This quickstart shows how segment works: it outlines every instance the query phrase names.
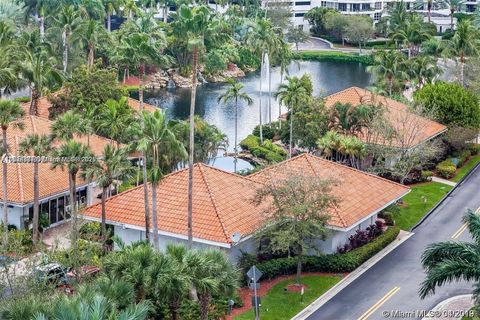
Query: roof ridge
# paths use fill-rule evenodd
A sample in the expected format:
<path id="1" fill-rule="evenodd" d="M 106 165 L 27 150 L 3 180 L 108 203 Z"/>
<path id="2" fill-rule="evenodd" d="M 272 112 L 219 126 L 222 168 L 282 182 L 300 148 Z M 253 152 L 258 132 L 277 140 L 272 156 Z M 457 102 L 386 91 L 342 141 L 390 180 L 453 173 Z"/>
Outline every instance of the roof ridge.
<path id="1" fill-rule="evenodd" d="M 261 173 L 279 166 L 289 162 L 291 162 L 301 157 L 304 157 L 306 153 L 303 153 L 298 155 L 282 161 L 274 164 L 249 175 L 250 178 L 260 174 Z"/>
<path id="2" fill-rule="evenodd" d="M 16 165 L 17 174 L 18 178 L 18 182 L 20 197 L 21 201 L 23 202 L 25 201 L 24 192 L 23 179 L 22 174 L 22 170 L 20 162 L 17 162 Z M 16 148 L 19 144 L 17 135 L 14 135 L 15 144 Z M 8 200 L 8 195 L 7 197 L 7 202 Z M 8 176 L 7 174 L 7 178 L 8 180 Z"/>
<path id="3" fill-rule="evenodd" d="M 309 158 L 313 155 L 307 153 L 305 157 L 306 160 L 308 164 L 311 168 L 317 178 L 321 178 L 317 173 L 315 169 L 311 163 Z M 334 211 L 336 215 L 340 220 L 344 227 L 347 227 L 348 225 L 343 217 L 340 215 L 336 209 L 334 209 Z"/>
<path id="4" fill-rule="evenodd" d="M 204 183 L 206 187 L 214 209 L 216 215 L 220 223 L 222 230 L 223 233 L 228 244 L 229 242 L 230 244 L 230 239 L 227 234 L 225 225 L 223 220 L 220 214 L 219 213 L 218 208 L 216 204 L 215 199 L 213 195 L 209 184 L 205 175 L 204 168 L 202 167 L 207 166 L 202 163 L 197 163 L 200 171 L 200 174 Z"/>

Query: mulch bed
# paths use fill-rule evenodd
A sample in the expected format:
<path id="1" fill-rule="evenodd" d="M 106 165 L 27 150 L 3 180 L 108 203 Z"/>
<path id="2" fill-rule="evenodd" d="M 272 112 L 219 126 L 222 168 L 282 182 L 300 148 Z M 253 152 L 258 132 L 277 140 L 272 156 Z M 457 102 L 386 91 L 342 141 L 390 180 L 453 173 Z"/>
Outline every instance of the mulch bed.
<path id="1" fill-rule="evenodd" d="M 251 303 L 251 296 L 253 295 L 253 291 L 247 287 L 243 287 L 239 289 L 239 295 L 244 305 L 240 308 L 234 308 L 231 315 L 227 315 L 225 319 L 227 320 L 231 320 L 235 317 L 248 311 L 252 308 Z M 264 296 L 270 291 L 272 287 L 278 283 L 288 279 L 294 279 L 296 275 L 284 275 L 274 279 L 261 281 L 260 287 L 257 291 L 258 296 Z M 302 276 L 314 276 L 316 275 L 321 276 L 325 276 L 340 275 L 336 273 L 308 272 L 302 274 Z M 302 288 L 293 284 L 286 287 L 288 291 L 295 291 L 299 292 Z M 295 287 L 295 290 L 289 290 L 291 287 Z M 346 273 L 342 275 L 345 277 L 348 274 Z"/>

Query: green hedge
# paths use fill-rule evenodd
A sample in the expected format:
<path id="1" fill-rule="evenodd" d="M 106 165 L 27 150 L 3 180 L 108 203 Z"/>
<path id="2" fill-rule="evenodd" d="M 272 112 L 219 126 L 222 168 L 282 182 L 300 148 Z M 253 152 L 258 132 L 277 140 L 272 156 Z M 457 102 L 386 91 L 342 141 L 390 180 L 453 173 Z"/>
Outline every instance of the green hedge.
<path id="1" fill-rule="evenodd" d="M 294 59 L 307 60 L 322 61 L 345 62 L 350 62 L 361 63 L 365 65 L 372 65 L 374 61 L 373 60 L 373 56 L 369 55 L 350 54 L 337 51 L 305 51 L 301 52 L 294 52 Z"/>
<path id="2" fill-rule="evenodd" d="M 303 266 L 303 271 L 308 272 L 321 272 L 340 273 L 351 272 L 380 251 L 393 241 L 395 240 L 401 230 L 397 227 L 390 227 L 387 231 L 368 244 L 343 254 L 333 254 L 314 256 L 310 256 L 304 257 Z M 293 257 L 288 258 L 279 258 L 266 261 L 256 264 L 256 265 L 263 273 L 262 279 L 271 279 L 283 275 L 296 274 L 297 260 Z"/>
<path id="3" fill-rule="evenodd" d="M 250 151 L 255 157 L 265 159 L 270 162 L 274 163 L 275 162 L 280 162 L 285 160 L 286 155 L 286 151 L 282 148 L 274 144 L 268 139 L 264 140 L 263 144 L 260 144 L 260 138 L 253 135 L 250 135 L 240 142 L 240 145 L 242 149 Z"/>
<path id="4" fill-rule="evenodd" d="M 437 172 L 440 177 L 448 179 L 453 177 L 454 176 L 456 171 L 456 167 L 454 163 L 449 159 L 446 160 L 441 162 L 436 166 L 436 168 Z"/>

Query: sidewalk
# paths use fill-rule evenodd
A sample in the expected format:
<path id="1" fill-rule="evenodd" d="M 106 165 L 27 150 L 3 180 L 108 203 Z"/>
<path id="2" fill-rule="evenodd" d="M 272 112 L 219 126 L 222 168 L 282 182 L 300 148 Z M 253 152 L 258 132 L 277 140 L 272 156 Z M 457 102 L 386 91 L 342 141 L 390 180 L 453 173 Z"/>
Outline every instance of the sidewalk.
<path id="1" fill-rule="evenodd" d="M 435 177 L 432 177 L 432 181 L 448 185 L 452 186 L 456 186 L 457 184 L 457 183 L 441 178 L 437 177 L 433 176 Z"/>
<path id="2" fill-rule="evenodd" d="M 399 234 L 395 240 L 382 250 L 364 263 L 358 268 L 349 274 L 333 287 L 308 306 L 295 316 L 291 320 L 301 320 L 305 319 L 331 299 L 337 294 L 379 261 L 413 235 L 414 233 L 409 232 L 401 230 Z"/>

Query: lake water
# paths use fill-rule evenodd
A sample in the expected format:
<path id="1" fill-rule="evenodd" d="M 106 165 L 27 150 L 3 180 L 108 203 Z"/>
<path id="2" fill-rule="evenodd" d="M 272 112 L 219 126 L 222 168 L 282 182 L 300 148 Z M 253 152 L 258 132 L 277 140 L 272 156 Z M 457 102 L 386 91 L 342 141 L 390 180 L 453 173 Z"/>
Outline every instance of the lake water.
<path id="1" fill-rule="evenodd" d="M 370 83 L 370 76 L 363 65 L 356 63 L 348 63 L 305 61 L 294 62 L 288 67 L 289 75 L 300 76 L 307 72 L 311 75 L 315 95 L 328 95 L 352 86 L 367 87 Z M 197 88 L 196 108 L 195 113 L 211 124 L 215 125 L 229 137 L 229 151 L 233 151 L 234 137 L 234 128 L 235 120 L 233 102 L 226 105 L 217 102 L 218 97 L 229 87 L 226 83 L 206 83 Z M 166 110 L 168 118 L 185 119 L 189 116 L 190 100 L 190 88 L 173 88 L 145 92 L 145 101 Z M 239 103 L 238 116 L 238 138 L 239 142 L 248 135 L 259 122 L 259 85 L 260 73 L 249 73 L 243 78 L 238 80 L 245 84 L 244 90 L 255 102 L 249 106 L 243 102 Z M 280 83 L 280 68 L 272 68 L 272 82 L 271 115 L 273 122 L 279 115 L 278 103 L 273 97 L 273 93 Z M 268 122 L 269 117 L 268 102 L 268 81 L 263 81 L 262 115 L 263 123 Z M 286 112 L 285 107 L 281 112 Z"/>

